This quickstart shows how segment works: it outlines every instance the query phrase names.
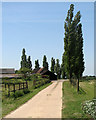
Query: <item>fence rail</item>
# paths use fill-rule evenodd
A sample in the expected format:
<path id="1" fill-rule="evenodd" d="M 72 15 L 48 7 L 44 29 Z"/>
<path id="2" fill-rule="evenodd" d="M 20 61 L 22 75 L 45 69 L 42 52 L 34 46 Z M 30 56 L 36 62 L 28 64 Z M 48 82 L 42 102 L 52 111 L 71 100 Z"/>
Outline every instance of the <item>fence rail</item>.
<path id="1" fill-rule="evenodd" d="M 27 88 L 28 90 L 28 82 L 26 81 L 27 82 L 17 83 L 4 83 L 5 89 L 5 91 L 8 87 L 8 96 L 10 96 L 10 92 L 14 92 L 14 93 L 18 90 L 24 89 L 23 90 Z M 12 87 L 14 89 L 11 89 L 11 85 Z M 18 86 L 18 89 L 15 87 Z"/>

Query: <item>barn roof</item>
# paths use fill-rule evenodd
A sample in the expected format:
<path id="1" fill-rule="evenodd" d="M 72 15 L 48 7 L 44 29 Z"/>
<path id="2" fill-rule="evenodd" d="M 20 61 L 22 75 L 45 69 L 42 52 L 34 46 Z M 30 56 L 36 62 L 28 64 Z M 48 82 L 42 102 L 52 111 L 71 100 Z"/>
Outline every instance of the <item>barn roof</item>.
<path id="1" fill-rule="evenodd" d="M 15 69 L 13 68 L 0 68 L 0 74 L 14 74 L 15 73 Z"/>

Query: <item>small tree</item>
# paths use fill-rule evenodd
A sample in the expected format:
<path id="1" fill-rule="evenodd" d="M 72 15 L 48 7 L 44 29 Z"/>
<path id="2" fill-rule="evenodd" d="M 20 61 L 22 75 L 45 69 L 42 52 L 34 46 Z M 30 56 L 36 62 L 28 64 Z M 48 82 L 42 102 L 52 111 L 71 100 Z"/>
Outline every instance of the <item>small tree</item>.
<path id="1" fill-rule="evenodd" d="M 54 73 L 55 71 L 55 58 L 54 60 L 52 56 L 51 61 L 51 69 L 50 67 L 51 71 L 52 72 Z"/>
<path id="2" fill-rule="evenodd" d="M 57 73 L 57 79 L 60 79 L 61 75 L 61 71 L 59 61 L 59 59 L 56 59 L 55 70 L 56 75 Z"/>
<path id="3" fill-rule="evenodd" d="M 25 51 L 24 47 L 22 51 L 21 62 L 21 68 L 26 68 L 27 66 L 27 61 Z"/>
<path id="4" fill-rule="evenodd" d="M 35 69 L 39 68 L 39 61 L 37 60 L 35 60 Z"/>
<path id="5" fill-rule="evenodd" d="M 43 60 L 43 67 L 48 70 L 48 64 L 47 60 L 46 55 L 44 55 Z"/>
<path id="6" fill-rule="evenodd" d="M 31 70 L 32 70 L 32 65 L 31 58 L 32 57 L 28 56 L 27 64 L 27 68 Z"/>

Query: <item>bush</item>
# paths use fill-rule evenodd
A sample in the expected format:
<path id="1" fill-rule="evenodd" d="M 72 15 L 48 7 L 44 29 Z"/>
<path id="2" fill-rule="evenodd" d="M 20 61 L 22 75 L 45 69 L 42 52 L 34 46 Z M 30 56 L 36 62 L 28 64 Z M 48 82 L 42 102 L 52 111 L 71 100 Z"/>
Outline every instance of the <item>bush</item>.
<path id="1" fill-rule="evenodd" d="M 82 108 L 84 112 L 85 113 L 91 115 L 92 117 L 96 119 L 96 99 L 92 100 L 86 101 L 82 104 Z"/>
<path id="2" fill-rule="evenodd" d="M 12 95 L 16 98 L 19 97 L 20 97 L 24 95 L 23 91 L 19 91 L 21 90 L 17 91 Z"/>
<path id="3" fill-rule="evenodd" d="M 30 90 L 26 88 L 26 89 L 23 90 L 24 94 L 26 94 L 30 92 Z"/>

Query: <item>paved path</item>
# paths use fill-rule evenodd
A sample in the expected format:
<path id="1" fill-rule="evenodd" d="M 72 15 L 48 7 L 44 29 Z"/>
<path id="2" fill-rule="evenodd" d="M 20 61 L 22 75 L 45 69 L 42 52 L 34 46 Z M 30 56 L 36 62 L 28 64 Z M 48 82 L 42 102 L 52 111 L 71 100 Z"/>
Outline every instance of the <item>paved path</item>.
<path id="1" fill-rule="evenodd" d="M 40 92 L 27 102 L 14 111 L 10 113 L 10 114 L 5 117 L 6 118 L 61 118 L 62 114 L 62 81 L 54 81 L 52 84 Z"/>

